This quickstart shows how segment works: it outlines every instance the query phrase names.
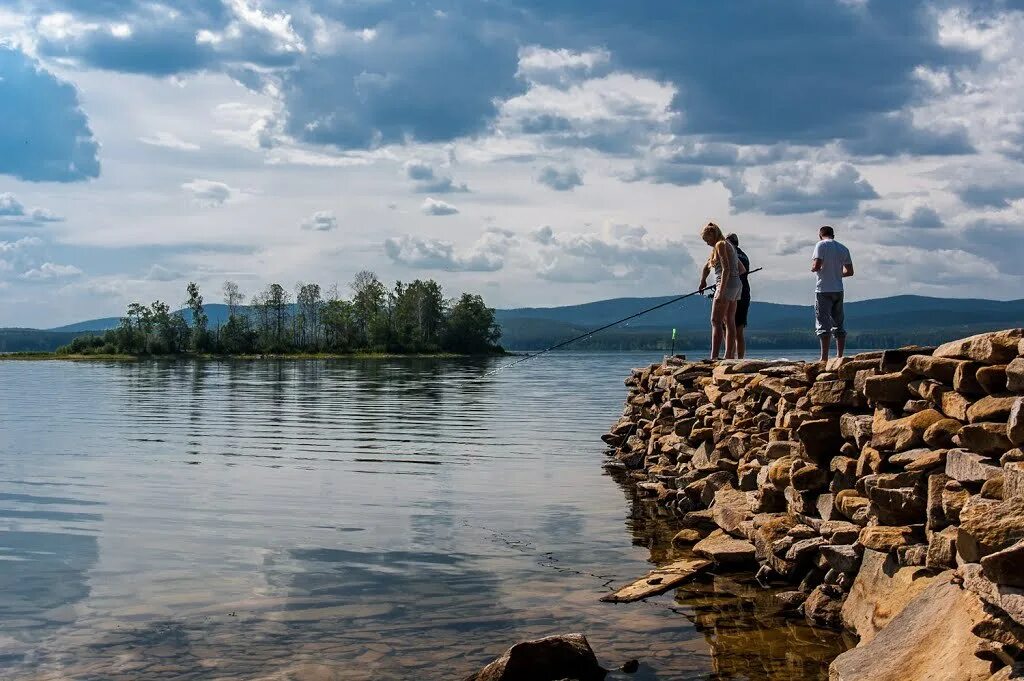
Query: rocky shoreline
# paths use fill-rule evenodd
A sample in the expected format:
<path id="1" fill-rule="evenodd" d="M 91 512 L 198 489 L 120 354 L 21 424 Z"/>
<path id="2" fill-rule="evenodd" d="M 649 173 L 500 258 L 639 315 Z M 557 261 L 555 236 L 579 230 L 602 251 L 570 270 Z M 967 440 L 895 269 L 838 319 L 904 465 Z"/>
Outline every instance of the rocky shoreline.
<path id="1" fill-rule="evenodd" d="M 793 584 L 779 599 L 814 624 L 846 628 L 859 637 L 859 644 L 831 662 L 831 680 L 871 679 L 999 681 L 1024 677 L 1024 437 L 1024 330 L 1013 329 L 970 337 L 934 348 L 914 347 L 860 354 L 823 363 L 745 360 L 691 363 L 680 357 L 633 371 L 625 382 L 629 392 L 623 416 L 605 437 L 612 465 L 635 479 L 638 490 L 679 521 L 676 545 L 692 545 L 693 557 L 667 565 L 605 599 L 625 602 L 664 591 L 714 566 L 751 567 L 761 581 Z"/>

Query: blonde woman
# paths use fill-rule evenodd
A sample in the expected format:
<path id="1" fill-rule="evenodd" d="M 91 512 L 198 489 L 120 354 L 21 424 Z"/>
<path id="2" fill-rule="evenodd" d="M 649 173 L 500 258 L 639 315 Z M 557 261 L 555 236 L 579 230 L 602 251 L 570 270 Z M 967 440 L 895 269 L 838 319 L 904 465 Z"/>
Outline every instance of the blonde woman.
<path id="1" fill-rule="evenodd" d="M 711 360 L 718 360 L 723 338 L 723 330 L 726 349 L 725 359 L 733 359 L 736 355 L 736 330 L 735 317 L 737 305 L 742 293 L 742 282 L 740 276 L 745 270 L 740 262 L 735 248 L 725 237 L 719 226 L 713 222 L 709 222 L 701 231 L 701 237 L 713 250 L 702 271 L 699 290 L 707 289 L 707 277 L 711 270 L 715 271 L 717 278 L 717 285 L 713 300 L 711 315 L 712 336 L 711 351 Z"/>

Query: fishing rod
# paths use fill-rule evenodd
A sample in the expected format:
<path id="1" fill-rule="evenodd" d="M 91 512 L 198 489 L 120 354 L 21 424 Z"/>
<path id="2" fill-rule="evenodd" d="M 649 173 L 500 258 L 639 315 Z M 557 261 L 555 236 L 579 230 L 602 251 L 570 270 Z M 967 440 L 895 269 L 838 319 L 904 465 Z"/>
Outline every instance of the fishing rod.
<path id="1" fill-rule="evenodd" d="M 702 294 L 706 291 L 714 289 L 717 285 L 716 283 L 683 295 L 633 314 L 629 316 L 579 335 L 532 354 L 527 354 L 508 364 L 487 372 L 481 377 L 487 377 L 526 361 L 540 356 L 591 336 L 622 323 L 696 295 Z M 760 267 L 749 271 L 747 275 L 755 273 L 764 269 Z"/>

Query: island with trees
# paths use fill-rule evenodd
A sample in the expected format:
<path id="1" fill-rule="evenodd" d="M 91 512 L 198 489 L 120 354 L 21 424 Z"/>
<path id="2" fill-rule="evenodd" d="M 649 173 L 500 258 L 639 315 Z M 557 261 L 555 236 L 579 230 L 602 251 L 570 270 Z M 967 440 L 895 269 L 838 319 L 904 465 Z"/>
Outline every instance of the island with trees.
<path id="1" fill-rule="evenodd" d="M 189 282 L 184 307 L 176 312 L 163 300 L 151 304 L 131 303 L 115 329 L 75 337 L 70 343 L 57 349 L 53 357 L 126 356 L 322 356 L 326 355 L 425 354 L 479 355 L 504 353 L 498 342 L 501 333 L 493 309 L 487 306 L 480 295 L 467 293 L 448 300 L 436 280 L 416 280 L 407 284 L 398 281 L 389 290 L 373 272 L 361 271 L 353 279 L 350 299 L 340 298 L 336 286 L 324 291 L 317 283 L 298 283 L 293 294 L 279 283 L 273 283 L 251 297 L 249 305 L 236 282 L 226 281 L 222 289 L 225 311 L 217 322 L 212 324 L 198 284 Z"/>

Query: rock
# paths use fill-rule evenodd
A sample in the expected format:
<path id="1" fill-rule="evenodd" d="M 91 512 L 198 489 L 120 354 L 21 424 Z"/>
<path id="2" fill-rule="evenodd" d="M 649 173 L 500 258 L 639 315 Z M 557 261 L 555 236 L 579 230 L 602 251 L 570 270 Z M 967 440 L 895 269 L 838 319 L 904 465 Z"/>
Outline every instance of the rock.
<path id="1" fill-rule="evenodd" d="M 897 560 L 898 564 L 904 567 L 920 567 L 925 566 L 927 554 L 927 544 L 913 544 L 899 547 L 896 551 Z"/>
<path id="2" fill-rule="evenodd" d="M 835 498 L 833 494 L 829 493 L 819 494 L 816 499 L 815 506 L 819 516 L 823 520 L 827 521 L 831 520 L 836 510 L 835 507 Z"/>
<path id="3" fill-rule="evenodd" d="M 671 563 L 652 571 L 643 577 L 611 594 L 604 596 L 600 600 L 604 602 L 623 603 L 636 601 L 663 593 L 691 579 L 695 576 L 703 572 L 712 565 L 712 561 L 701 558 L 686 558 Z"/>
<path id="4" fill-rule="evenodd" d="M 1003 491 L 1004 479 L 1001 473 L 983 482 L 981 489 L 980 496 L 986 499 L 999 500 L 1000 502 L 1003 498 Z"/>
<path id="5" fill-rule="evenodd" d="M 1008 440 L 1015 446 L 1019 446 L 1024 444 L 1024 397 L 1017 397 L 1008 414 L 1007 433 Z"/>
<path id="6" fill-rule="evenodd" d="M 771 552 L 772 545 L 777 541 L 787 536 L 788 531 L 799 523 L 791 516 L 784 514 L 759 514 L 754 517 L 754 535 L 753 542 L 755 546 L 755 555 L 760 560 L 764 560 Z"/>
<path id="7" fill-rule="evenodd" d="M 783 611 L 792 612 L 797 610 L 807 598 L 807 594 L 798 590 L 786 591 L 775 594 L 775 597 L 782 607 Z"/>
<path id="8" fill-rule="evenodd" d="M 1007 392 L 1008 378 L 1007 365 L 994 365 L 992 366 L 982 366 L 976 372 L 976 380 L 984 392 L 991 395 Z"/>
<path id="9" fill-rule="evenodd" d="M 865 497 L 858 495 L 855 490 L 843 490 L 836 494 L 835 501 L 836 507 L 843 516 L 849 519 L 862 524 L 866 516 L 868 508 L 870 504 L 869 500 Z"/>
<path id="10" fill-rule="evenodd" d="M 1002 469 L 992 463 L 991 459 L 971 451 L 960 449 L 952 449 L 947 451 L 945 469 L 945 473 L 948 477 L 963 483 L 980 484 L 993 477 L 1002 473 Z"/>
<path id="11" fill-rule="evenodd" d="M 1013 447 L 1007 435 L 1007 425 L 1002 423 L 982 422 L 967 425 L 963 427 L 958 435 L 960 446 L 978 453 L 999 456 Z"/>
<path id="12" fill-rule="evenodd" d="M 903 467 L 909 470 L 927 470 L 938 466 L 944 463 L 946 455 L 946 450 L 932 450 L 928 448 L 920 448 L 895 454 L 889 458 L 888 463 L 893 466 Z"/>
<path id="13" fill-rule="evenodd" d="M 1024 499 L 1014 498 L 999 502 L 974 496 L 969 499 L 960 512 L 960 529 L 957 542 L 959 555 L 967 562 L 979 562 L 983 557 L 1007 548 L 1024 537 Z"/>
<path id="14" fill-rule="evenodd" d="M 934 409 L 930 409 L 899 419 L 887 421 L 881 411 L 876 411 L 873 424 L 872 446 L 881 450 L 902 451 L 920 446 L 923 442 L 923 434 L 931 425 L 943 419 L 943 415 Z"/>
<path id="15" fill-rule="evenodd" d="M 853 523 L 839 520 L 834 520 L 821 523 L 819 530 L 820 535 L 829 539 L 830 543 L 834 545 L 851 544 L 858 540 L 859 533 L 861 528 Z"/>
<path id="16" fill-rule="evenodd" d="M 846 380 L 817 380 L 806 394 L 812 404 L 825 406 L 832 405 L 845 405 L 850 406 L 856 404 L 857 395 L 851 390 Z"/>
<path id="17" fill-rule="evenodd" d="M 872 417 L 865 415 L 857 415 L 850 413 L 844 413 L 840 418 L 840 435 L 844 438 L 854 441 L 859 448 L 870 442 L 871 437 Z"/>
<path id="18" fill-rule="evenodd" d="M 973 625 L 985 616 L 978 597 L 951 584 L 952 571 L 948 571 L 933 580 L 875 635 L 866 642 L 862 635 L 859 646 L 838 656 L 829 667 L 829 681 L 909 681 L 914 680 L 987 681 L 991 674 L 990 664 L 974 655 L 983 641 L 971 632 Z M 847 602 L 853 599 L 853 591 Z"/>
<path id="19" fill-rule="evenodd" d="M 704 536 L 699 532 L 692 529 L 682 529 L 673 537 L 672 542 L 673 546 L 678 547 L 689 546 L 701 540 Z"/>
<path id="20" fill-rule="evenodd" d="M 976 402 L 967 410 L 968 422 L 973 423 L 988 421 L 1005 421 L 1009 416 L 1010 412 L 1018 398 L 1013 396 L 1001 396 L 987 395 Z"/>
<path id="21" fill-rule="evenodd" d="M 595 655 L 583 634 L 567 634 L 518 643 L 507 650 L 504 654 L 465 681 L 553 681 L 570 678 L 580 681 L 602 681 L 608 672 L 599 665 Z"/>
<path id="22" fill-rule="evenodd" d="M 1018 393 L 1024 392 L 1024 357 L 1019 357 L 1010 362 L 1006 369 L 1007 377 L 1007 391 Z"/>
<path id="23" fill-rule="evenodd" d="M 745 493 L 730 486 L 726 486 L 716 492 L 714 496 L 714 501 L 711 507 L 712 517 L 716 524 L 726 532 L 730 534 L 736 534 L 741 523 L 751 518 L 752 516 Z"/>
<path id="24" fill-rule="evenodd" d="M 910 378 L 901 372 L 871 376 L 866 378 L 863 392 L 868 399 L 878 402 L 898 404 L 904 403 L 911 396 L 907 388 Z"/>
<path id="25" fill-rule="evenodd" d="M 926 521 L 926 497 L 914 487 L 904 487 L 889 489 L 878 486 L 867 489 L 867 495 L 870 502 L 869 514 L 875 516 L 882 525 L 908 525 L 922 523 Z"/>
<path id="26" fill-rule="evenodd" d="M 932 355 L 935 349 L 934 347 L 914 346 L 908 346 L 903 348 L 886 350 L 882 353 L 879 365 L 881 370 L 885 372 L 897 372 L 903 369 L 906 365 L 910 357 L 916 355 Z"/>
<path id="27" fill-rule="evenodd" d="M 969 359 L 989 364 L 1006 364 L 1015 358 L 1018 353 L 1017 349 L 1018 343 L 1024 333 L 1021 329 L 1010 329 L 1006 330 L 980 334 L 940 345 L 934 352 L 934 357 Z"/>
<path id="28" fill-rule="evenodd" d="M 828 485 L 828 478 L 827 474 L 824 470 L 813 464 L 807 464 L 798 468 L 795 464 L 790 474 L 790 484 L 796 489 L 800 491 L 811 491 L 823 489 Z"/>
<path id="29" fill-rule="evenodd" d="M 870 526 L 862 528 L 858 538 L 858 543 L 865 548 L 875 551 L 888 552 L 893 551 L 900 546 L 906 545 L 912 542 L 913 531 L 910 527 L 902 526 L 898 527 L 886 526 Z"/>
<path id="30" fill-rule="evenodd" d="M 859 636 L 862 644 L 869 643 L 881 629 L 933 581 L 918 568 L 900 568 L 894 556 L 884 552 L 865 550 L 861 558 L 860 567 L 854 580 L 842 612 L 844 624 Z"/>
<path id="31" fill-rule="evenodd" d="M 986 556 L 981 559 L 982 568 L 986 577 L 995 583 L 1024 589 L 1024 540 L 1018 540 L 1009 546 Z"/>
<path id="32" fill-rule="evenodd" d="M 822 557 L 828 565 L 830 567 L 844 573 L 854 573 L 858 570 L 861 560 L 861 552 L 856 545 L 849 544 L 847 545 L 827 545 L 821 546 L 819 550 Z"/>
<path id="33" fill-rule="evenodd" d="M 986 603 L 990 604 L 1009 617 L 1018 625 L 1024 625 L 1024 589 L 1007 585 L 998 585 L 990 580 L 984 575 L 982 565 L 975 563 L 968 563 L 959 567 L 957 571 L 963 577 L 963 587 L 978 596 Z"/>
<path id="34" fill-rule="evenodd" d="M 962 394 L 955 391 L 944 388 L 936 388 L 932 393 L 934 402 L 937 402 L 943 414 L 947 417 L 963 421 L 967 420 L 967 413 L 972 403 L 969 398 Z"/>
<path id="35" fill-rule="evenodd" d="M 808 596 L 802 605 L 806 619 L 813 624 L 835 628 L 840 628 L 842 624 L 841 612 L 843 603 L 841 590 L 834 586 L 822 584 L 816 587 Z"/>
<path id="36" fill-rule="evenodd" d="M 1018 498 L 1024 498 L 1024 462 L 1008 462 L 1003 467 L 1003 499 Z"/>
<path id="37" fill-rule="evenodd" d="M 1020 462 L 1024 461 L 1024 451 L 1020 448 L 1015 448 L 1008 451 L 1000 457 L 1000 464 L 1005 465 L 1012 462 Z"/>
<path id="38" fill-rule="evenodd" d="M 938 530 L 949 524 L 947 520 L 943 506 L 943 494 L 946 484 L 951 479 L 943 473 L 933 473 L 927 477 L 926 510 L 926 528 L 930 530 Z"/>
<path id="39" fill-rule="evenodd" d="M 710 559 L 719 564 L 740 564 L 752 562 L 755 556 L 755 549 L 751 542 L 733 537 L 721 530 L 717 530 L 693 546 L 693 552 Z"/>
<path id="40" fill-rule="evenodd" d="M 953 525 L 938 532 L 933 532 L 930 538 L 926 558 L 926 566 L 931 569 L 942 570 L 956 567 L 956 543 L 958 528 Z"/>
<path id="41" fill-rule="evenodd" d="M 843 440 L 838 421 L 834 419 L 809 419 L 803 421 L 796 429 L 797 436 L 808 456 L 816 460 L 826 462 L 838 453 L 843 444 Z"/>
<path id="42" fill-rule="evenodd" d="M 952 384 L 954 389 L 959 393 L 973 395 L 978 395 L 985 392 L 981 385 L 977 380 L 976 373 L 985 366 L 978 362 L 969 361 L 961 363 L 956 370 Z"/>
<path id="43" fill-rule="evenodd" d="M 956 524 L 960 522 L 959 517 L 960 512 L 970 497 L 970 492 L 963 487 L 958 481 L 950 480 L 946 484 L 942 493 L 942 511 L 948 523 Z"/>
<path id="44" fill-rule="evenodd" d="M 879 450 L 871 446 L 865 446 L 861 451 L 855 469 L 855 476 L 859 478 L 880 471 L 885 462 L 883 456 Z"/>
<path id="45" fill-rule="evenodd" d="M 934 423 L 926 429 L 923 435 L 923 439 L 926 445 L 935 449 L 947 449 L 953 446 L 953 438 L 959 431 L 962 426 L 961 422 L 951 418 L 944 418 Z"/>
<path id="46" fill-rule="evenodd" d="M 962 360 L 952 359 L 942 357 L 923 355 L 915 355 L 908 358 L 906 365 L 907 369 L 917 374 L 948 384 L 952 385 L 957 369 L 966 362 Z"/>
<path id="47" fill-rule="evenodd" d="M 827 540 L 819 536 L 815 536 L 795 541 L 787 550 L 785 556 L 785 560 L 797 563 L 802 563 L 807 561 L 817 554 L 818 549 L 827 543 Z"/>

